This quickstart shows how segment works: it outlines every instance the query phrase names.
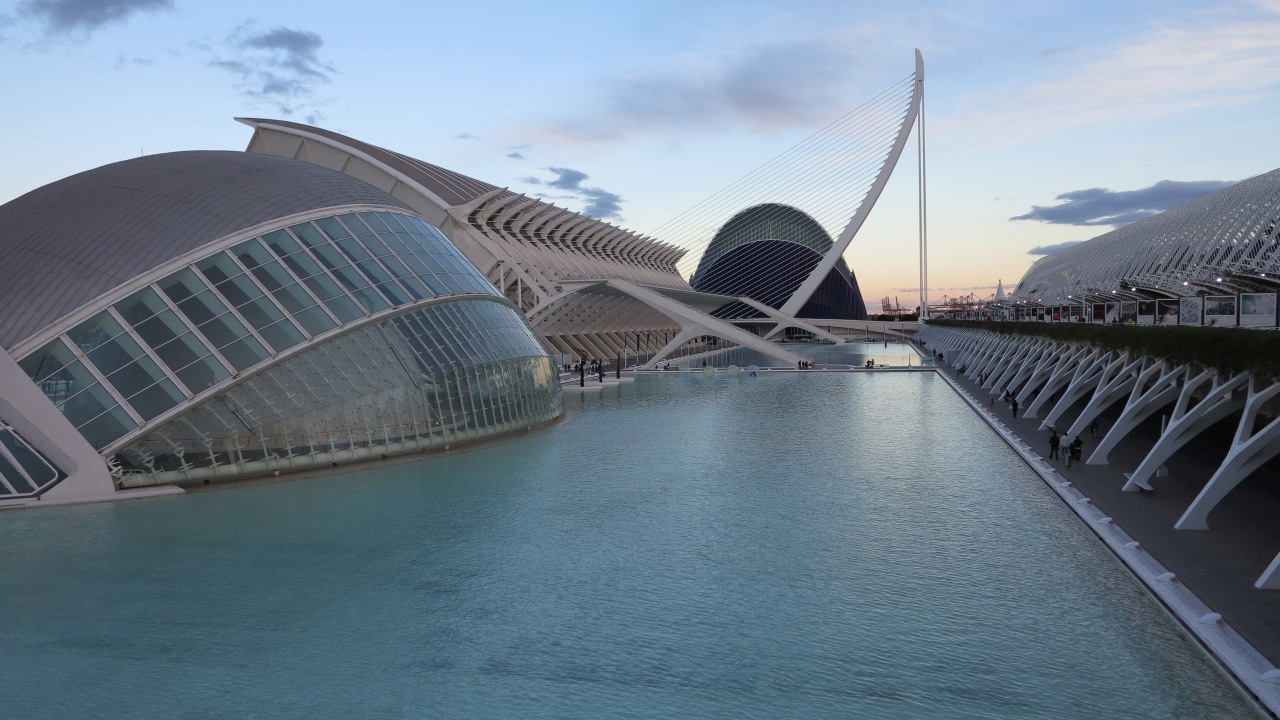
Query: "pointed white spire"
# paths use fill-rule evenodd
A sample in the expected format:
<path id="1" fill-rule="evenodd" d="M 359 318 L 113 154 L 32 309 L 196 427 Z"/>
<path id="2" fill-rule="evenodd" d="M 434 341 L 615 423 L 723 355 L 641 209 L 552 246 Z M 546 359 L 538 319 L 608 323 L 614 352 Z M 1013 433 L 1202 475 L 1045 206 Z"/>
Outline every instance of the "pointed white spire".
<path id="1" fill-rule="evenodd" d="M 1002 280 L 998 280 L 998 283 L 995 295 L 995 299 L 997 302 L 1002 301 L 1006 299 L 1005 291 L 1003 287 Z"/>

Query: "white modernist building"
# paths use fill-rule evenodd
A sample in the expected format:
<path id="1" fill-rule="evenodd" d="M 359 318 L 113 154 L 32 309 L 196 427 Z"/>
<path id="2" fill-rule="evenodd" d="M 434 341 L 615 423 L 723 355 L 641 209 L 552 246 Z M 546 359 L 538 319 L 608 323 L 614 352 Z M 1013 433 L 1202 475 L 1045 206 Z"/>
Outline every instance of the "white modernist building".
<path id="1" fill-rule="evenodd" d="M 562 401 L 552 360 L 519 311 L 434 227 L 406 204 L 366 182 L 310 163 L 245 152 L 181 152 L 140 158 L 100 167 L 39 188 L 0 207 L 0 350 L 0 504 L 105 498 L 136 488 L 182 485 L 341 464 L 469 442 L 546 423 L 562 414 Z"/>
<path id="2" fill-rule="evenodd" d="M 1039 259 L 1028 271 L 1010 297 L 1017 317 L 1037 320 L 1133 321 L 1138 324 L 1161 324 L 1277 326 L 1276 292 L 1280 283 L 1280 170 L 1275 170 Z"/>

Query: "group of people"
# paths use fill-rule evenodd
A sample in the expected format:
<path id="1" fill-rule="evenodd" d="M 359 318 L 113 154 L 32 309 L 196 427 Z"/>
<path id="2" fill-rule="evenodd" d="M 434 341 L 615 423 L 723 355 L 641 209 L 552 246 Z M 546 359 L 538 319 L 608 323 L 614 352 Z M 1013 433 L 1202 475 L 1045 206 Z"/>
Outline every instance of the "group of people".
<path id="1" fill-rule="evenodd" d="M 810 361 L 797 361 L 797 369 L 810 369 L 813 367 L 813 363 Z"/>
<path id="2" fill-rule="evenodd" d="M 1069 468 L 1073 462 L 1079 462 L 1082 457 L 1083 441 L 1078 435 L 1068 443 L 1064 443 L 1065 438 L 1059 436 L 1054 428 L 1049 440 L 1050 450 L 1049 459 L 1058 460 L 1060 453 Z"/>

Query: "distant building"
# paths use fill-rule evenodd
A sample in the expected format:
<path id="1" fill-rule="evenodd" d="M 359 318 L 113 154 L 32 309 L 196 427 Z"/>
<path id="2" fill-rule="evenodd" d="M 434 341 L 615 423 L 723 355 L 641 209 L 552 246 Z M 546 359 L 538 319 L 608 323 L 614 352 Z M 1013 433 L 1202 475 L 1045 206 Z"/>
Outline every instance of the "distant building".
<path id="1" fill-rule="evenodd" d="M 690 284 L 701 292 L 747 297 L 776 309 L 782 308 L 833 246 L 833 240 L 818 222 L 800 210 L 786 205 L 767 203 L 748 208 L 731 217 L 717 232 L 700 261 Z M 795 316 L 801 318 L 865 320 L 868 314 L 855 277 L 842 256 Z M 734 302 L 714 311 L 716 318 L 739 319 L 764 317 L 760 311 L 741 302 Z"/>

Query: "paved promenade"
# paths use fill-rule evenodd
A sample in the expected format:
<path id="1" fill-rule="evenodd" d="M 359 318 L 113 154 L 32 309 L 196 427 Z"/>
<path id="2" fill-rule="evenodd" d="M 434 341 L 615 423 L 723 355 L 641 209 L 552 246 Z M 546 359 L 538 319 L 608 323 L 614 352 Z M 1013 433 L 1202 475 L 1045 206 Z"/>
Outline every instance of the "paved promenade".
<path id="1" fill-rule="evenodd" d="M 1252 480 L 1239 486 L 1209 516 L 1209 531 L 1178 531 L 1173 526 L 1213 473 L 1222 454 L 1210 448 L 1183 450 L 1170 461 L 1168 477 L 1153 478 L 1154 492 L 1124 492 L 1125 473 L 1137 467 L 1154 442 L 1155 437 L 1130 437 L 1111 452 L 1109 465 L 1086 465 L 1079 461 L 1067 469 L 1064 461 L 1048 462 L 1050 430 L 1040 430 L 1041 418 L 1013 418 L 1008 406 L 950 367 L 941 371 L 980 403 L 986 403 L 986 410 L 1022 439 L 1040 459 L 1141 545 L 1141 549 L 1166 568 L 1255 649 L 1273 667 L 1280 664 L 1280 591 L 1255 590 L 1253 584 L 1280 550 L 1280 500 L 1274 482 Z M 1095 439 L 1083 436 L 1085 459 L 1101 437 Z M 1101 419 L 1104 430 L 1114 416 Z"/>

